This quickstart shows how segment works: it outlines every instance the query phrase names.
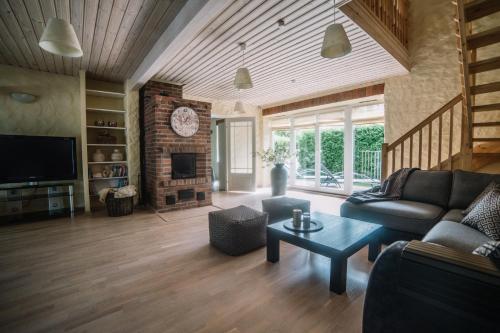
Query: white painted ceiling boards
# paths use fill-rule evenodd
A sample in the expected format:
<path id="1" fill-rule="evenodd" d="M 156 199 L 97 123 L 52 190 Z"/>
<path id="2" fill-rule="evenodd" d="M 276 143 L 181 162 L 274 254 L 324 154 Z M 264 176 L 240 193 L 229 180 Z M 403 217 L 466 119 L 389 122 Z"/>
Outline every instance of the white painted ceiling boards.
<path id="1" fill-rule="evenodd" d="M 254 88 L 241 91 L 241 101 L 257 105 L 268 105 L 292 98 L 407 73 L 406 69 L 366 33 L 337 9 L 337 22 L 343 24 L 353 47 L 352 54 L 336 59 L 324 59 L 319 55 L 325 28 L 333 22 L 333 1 L 321 0 L 241 0 L 218 2 L 203 1 L 215 7 L 217 3 L 222 10 L 218 10 L 199 31 L 177 42 L 177 51 L 169 55 L 169 61 L 162 64 L 152 71 L 157 79 L 184 84 L 184 92 L 188 95 L 221 100 L 237 100 L 239 95 L 233 84 L 234 74 L 242 62 L 241 53 L 238 43 L 246 42 L 246 67 L 250 69 Z M 77 75 L 79 69 L 85 69 L 89 77 L 113 81 L 123 81 L 132 77 L 153 47 L 185 4 L 195 0 L 0 0 L 0 63 L 37 70 L 69 75 Z M 69 21 L 73 24 L 84 53 L 82 58 L 64 58 L 47 53 L 37 45 L 48 18 L 56 16 Z M 277 21 L 284 18 L 285 28 L 279 30 Z"/>
<path id="2" fill-rule="evenodd" d="M 326 27 L 333 22 L 333 10 L 332 1 L 253 0 L 233 2 L 199 34 L 192 39 L 183 50 L 156 75 L 157 79 L 185 84 L 184 92 L 190 95 L 225 100 L 237 100 L 238 92 L 233 86 L 234 75 L 237 68 L 242 62 L 239 42 L 246 42 L 247 46 L 245 65 L 250 69 L 254 88 L 241 91 L 241 98 L 245 102 L 257 105 L 266 105 L 299 96 L 407 73 L 406 69 L 401 65 L 385 50 L 347 17 L 337 10 L 336 21 L 343 24 L 353 48 L 352 53 L 342 58 L 334 59 L 325 59 L 320 56 L 321 44 Z M 284 19 L 286 24 L 285 29 L 280 30 L 277 23 L 278 19 Z"/>

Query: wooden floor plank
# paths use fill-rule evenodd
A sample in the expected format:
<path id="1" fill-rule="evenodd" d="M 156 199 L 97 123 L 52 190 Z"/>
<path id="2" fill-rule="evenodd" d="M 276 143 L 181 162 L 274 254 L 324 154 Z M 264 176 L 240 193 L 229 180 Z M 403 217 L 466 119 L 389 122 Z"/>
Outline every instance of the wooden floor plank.
<path id="1" fill-rule="evenodd" d="M 289 244 L 281 244 L 282 257 L 279 263 L 271 264 L 265 261 L 265 247 L 241 257 L 230 257 L 209 246 L 207 214 L 213 207 L 161 214 L 138 210 L 131 216 L 114 218 L 98 215 L 92 216 L 79 216 L 72 222 L 66 218 L 0 227 L 0 331 L 5 332 L 136 332 L 340 332 L 360 332 L 364 292 L 372 264 L 367 259 L 367 248 L 349 259 L 347 289 L 345 294 L 339 295 L 329 292 L 329 260 Z M 258 207 L 262 199 L 270 196 L 266 193 L 260 192 L 256 194 L 214 194 L 214 206 L 225 208 L 241 204 Z M 327 196 L 290 192 L 292 196 L 306 197 L 313 200 L 313 209 L 336 213 L 343 199 Z"/>

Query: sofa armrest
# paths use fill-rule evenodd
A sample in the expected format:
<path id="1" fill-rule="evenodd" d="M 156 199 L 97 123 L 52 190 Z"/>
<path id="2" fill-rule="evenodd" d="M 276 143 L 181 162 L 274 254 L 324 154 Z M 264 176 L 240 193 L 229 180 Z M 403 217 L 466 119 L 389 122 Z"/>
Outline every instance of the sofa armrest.
<path id="1" fill-rule="evenodd" d="M 363 319 L 363 333 L 384 332 L 450 332 L 493 331 L 498 327 L 498 313 L 500 313 L 500 304 L 496 300 L 500 299 L 500 278 L 499 269 L 487 258 L 457 251 L 434 244 L 417 241 L 410 242 L 397 242 L 388 247 L 378 258 L 371 272 L 365 299 Z"/>
<path id="2" fill-rule="evenodd" d="M 458 274 L 469 276 L 493 284 L 500 285 L 500 267 L 496 265 L 491 259 L 470 253 L 460 251 L 447 247 L 431 243 L 413 240 L 407 244 L 402 253 L 403 258 L 424 264 Z"/>

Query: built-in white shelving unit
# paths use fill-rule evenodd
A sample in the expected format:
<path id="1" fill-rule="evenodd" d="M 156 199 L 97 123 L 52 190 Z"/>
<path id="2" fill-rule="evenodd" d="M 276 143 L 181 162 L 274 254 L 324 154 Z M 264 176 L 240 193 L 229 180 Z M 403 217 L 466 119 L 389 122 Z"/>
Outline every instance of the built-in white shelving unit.
<path id="1" fill-rule="evenodd" d="M 129 181 L 129 154 L 127 142 L 127 114 L 125 102 L 126 95 L 124 85 L 110 82 L 87 80 L 84 71 L 80 71 L 82 126 L 82 157 L 84 178 L 85 206 L 86 211 L 94 211 L 105 206 L 98 201 L 98 191 L 103 188 L 115 188 L 127 185 Z M 123 159 L 119 161 L 112 161 L 111 155 L 116 149 L 123 154 Z M 94 155 L 98 150 L 105 155 L 105 161 L 94 160 Z"/>

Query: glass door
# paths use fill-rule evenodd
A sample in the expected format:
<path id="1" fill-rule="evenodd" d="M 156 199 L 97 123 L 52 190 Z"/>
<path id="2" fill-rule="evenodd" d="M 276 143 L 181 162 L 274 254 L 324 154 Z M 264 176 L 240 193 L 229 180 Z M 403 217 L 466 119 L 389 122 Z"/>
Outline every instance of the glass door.
<path id="1" fill-rule="evenodd" d="M 254 118 L 230 118 L 226 120 L 226 134 L 229 156 L 227 157 L 228 165 L 228 182 L 227 187 L 228 191 L 255 191 L 256 184 L 255 161 L 255 122 Z"/>
<path id="2" fill-rule="evenodd" d="M 321 147 L 320 152 L 321 156 L 320 179 L 320 188 L 324 190 L 333 190 L 344 191 L 344 152 L 345 148 L 344 141 L 344 112 L 331 112 L 333 113 L 322 114 L 318 116 Z"/>
<path id="3" fill-rule="evenodd" d="M 380 184 L 381 176 L 381 147 L 384 141 L 384 109 L 383 104 L 375 104 L 375 105 L 353 108 L 352 117 L 354 132 L 354 156 L 353 191 L 360 191 L 372 188 Z"/>
<path id="4" fill-rule="evenodd" d="M 316 177 L 316 115 L 312 116 L 295 118 L 293 123 L 294 127 L 295 149 L 295 175 L 294 185 L 300 187 L 316 187 L 317 184 Z"/>

